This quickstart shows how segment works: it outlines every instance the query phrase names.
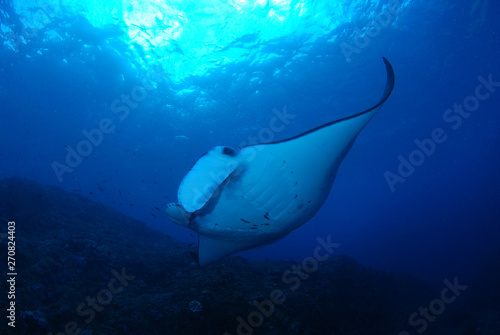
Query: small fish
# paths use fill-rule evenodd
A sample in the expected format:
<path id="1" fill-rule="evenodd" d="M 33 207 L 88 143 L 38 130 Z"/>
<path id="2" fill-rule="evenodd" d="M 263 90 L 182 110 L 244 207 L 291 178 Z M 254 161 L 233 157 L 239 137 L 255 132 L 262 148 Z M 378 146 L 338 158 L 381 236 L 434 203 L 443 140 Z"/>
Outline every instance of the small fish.
<path id="1" fill-rule="evenodd" d="M 155 219 L 156 217 L 152 212 L 151 214 Z"/>
<path id="2" fill-rule="evenodd" d="M 157 207 L 154 207 L 154 209 L 158 210 L 159 211 L 161 210 Z"/>

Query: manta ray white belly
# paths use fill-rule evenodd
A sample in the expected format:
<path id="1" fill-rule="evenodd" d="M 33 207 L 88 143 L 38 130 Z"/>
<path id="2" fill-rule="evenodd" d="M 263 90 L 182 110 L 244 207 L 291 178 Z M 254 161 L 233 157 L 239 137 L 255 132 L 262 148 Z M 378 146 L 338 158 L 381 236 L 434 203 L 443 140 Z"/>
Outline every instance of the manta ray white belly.
<path id="1" fill-rule="evenodd" d="M 328 195 L 335 178 L 338 168 L 360 131 L 367 124 L 390 95 L 394 85 L 394 72 L 389 62 L 384 58 L 387 71 L 387 85 L 381 100 L 373 107 L 360 113 L 325 124 L 289 139 L 271 143 L 248 146 L 238 149 L 226 147 L 216 147 L 204 155 L 197 161 L 181 183 L 178 193 L 179 202 L 167 205 L 166 212 L 172 221 L 196 231 L 199 235 L 199 245 L 198 262 L 203 265 L 236 252 L 268 244 L 280 239 L 312 218 L 321 207 Z"/>

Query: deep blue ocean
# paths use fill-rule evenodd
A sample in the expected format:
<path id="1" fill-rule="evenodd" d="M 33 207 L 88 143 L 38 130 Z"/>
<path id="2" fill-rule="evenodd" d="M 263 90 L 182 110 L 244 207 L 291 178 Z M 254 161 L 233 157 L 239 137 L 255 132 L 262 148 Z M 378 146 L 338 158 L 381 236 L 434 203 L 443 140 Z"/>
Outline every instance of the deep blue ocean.
<path id="1" fill-rule="evenodd" d="M 314 218 L 276 243 L 236 254 L 250 260 L 295 260 L 310 256 L 319 238 L 329 236 L 340 245 L 336 251 L 374 269 L 409 273 L 439 288 L 444 279 L 460 278 L 463 283 L 471 283 L 487 269 L 500 266 L 500 45 L 499 2 L 488 0 L 461 1 L 385 0 L 333 1 L 289 0 L 131 1 L 127 0 L 73 1 L 8 0 L 0 3 L 0 179 L 16 176 L 85 196 L 139 220 L 174 239 L 197 245 L 197 233 L 171 222 L 162 210 L 168 202 L 176 202 L 178 186 L 195 161 L 212 147 L 284 140 L 325 123 L 361 112 L 377 103 L 385 86 L 384 56 L 391 62 L 397 78 L 393 93 L 370 123 L 363 129 L 340 167 L 328 199 Z M 279 132 L 263 133 L 274 116 L 285 111 L 291 116 Z"/>

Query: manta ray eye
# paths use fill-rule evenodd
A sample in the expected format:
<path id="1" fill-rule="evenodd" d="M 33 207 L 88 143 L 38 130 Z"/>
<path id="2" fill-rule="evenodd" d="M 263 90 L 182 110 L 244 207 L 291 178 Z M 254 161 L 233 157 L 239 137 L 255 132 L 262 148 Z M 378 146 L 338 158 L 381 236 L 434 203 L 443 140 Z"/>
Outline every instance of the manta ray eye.
<path id="1" fill-rule="evenodd" d="M 229 147 L 224 147 L 223 150 L 223 154 L 233 157 L 237 155 L 236 154 L 235 150 Z"/>

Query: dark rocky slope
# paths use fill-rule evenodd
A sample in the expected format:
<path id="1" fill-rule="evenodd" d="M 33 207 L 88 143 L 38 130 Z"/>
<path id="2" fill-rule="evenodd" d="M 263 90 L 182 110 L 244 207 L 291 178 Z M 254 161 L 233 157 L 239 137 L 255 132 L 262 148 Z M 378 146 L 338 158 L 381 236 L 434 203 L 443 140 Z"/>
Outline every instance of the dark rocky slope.
<path id="1" fill-rule="evenodd" d="M 143 223 L 125 216 L 77 194 L 19 179 L 4 179 L 0 184 L 1 250 L 6 255 L 8 240 L 7 221 L 16 221 L 16 328 L 14 334 L 42 334 L 183 334 L 215 335 L 220 334 L 325 334 L 346 335 L 419 334 L 422 325 L 411 327 L 407 319 L 422 306 L 429 306 L 429 302 L 440 297 L 440 293 L 410 275 L 382 272 L 362 266 L 345 256 L 333 254 L 300 280 L 300 286 L 296 287 L 298 275 L 287 272 L 302 263 L 278 261 L 249 262 L 240 257 L 229 257 L 203 268 L 198 267 L 189 253 L 196 249 L 150 229 Z M 500 334 L 498 318 L 498 280 L 498 269 L 493 269 L 475 299 L 467 296 L 472 289 L 463 294 L 464 298 L 445 307 L 445 311 L 433 322 L 428 322 L 425 334 L 452 334 L 473 335 Z M 286 301 L 273 307 L 269 303 L 272 294 L 277 302 Z M 0 307 L 5 311 L 9 300 L 4 296 Z M 5 317 L 0 329 L 9 329 Z M 491 304 L 481 304 L 482 299 L 492 299 Z M 484 285 L 496 286 L 489 291 Z M 4 291 L 9 289 L 2 280 Z M 282 281 L 283 273 L 289 281 Z"/>

